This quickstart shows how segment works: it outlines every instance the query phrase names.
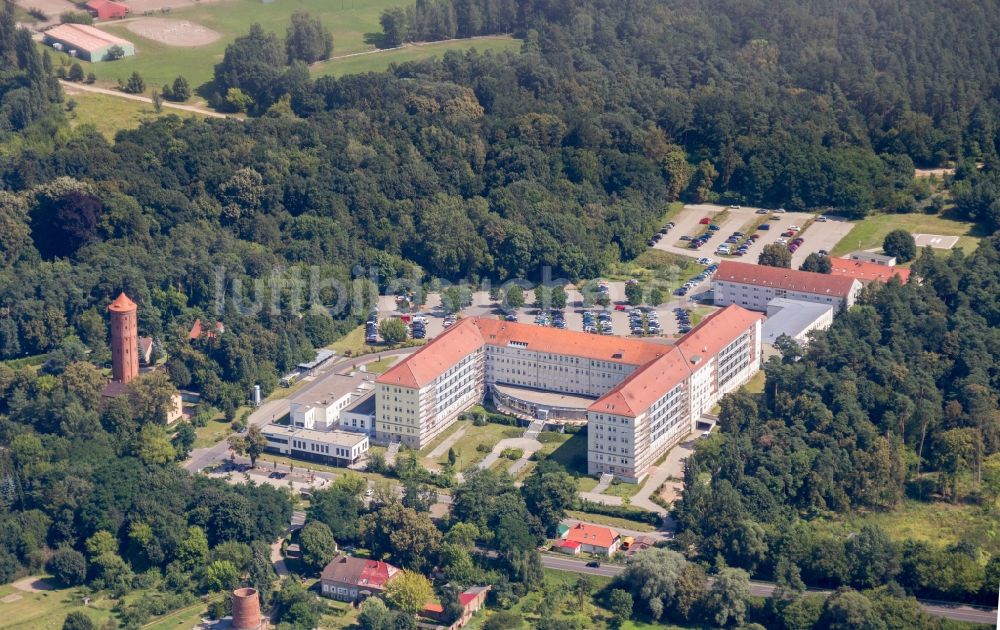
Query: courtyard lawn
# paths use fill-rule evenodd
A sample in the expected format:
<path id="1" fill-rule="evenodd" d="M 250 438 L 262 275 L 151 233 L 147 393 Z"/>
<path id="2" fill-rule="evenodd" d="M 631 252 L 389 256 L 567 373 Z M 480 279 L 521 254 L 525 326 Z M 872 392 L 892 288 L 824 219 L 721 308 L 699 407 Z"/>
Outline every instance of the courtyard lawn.
<path id="1" fill-rule="evenodd" d="M 639 490 L 641 486 L 637 484 L 623 482 L 615 479 L 609 487 L 605 490 L 604 494 L 611 496 L 615 496 L 625 498 L 630 498 Z"/>
<path id="2" fill-rule="evenodd" d="M 743 389 L 747 392 L 757 394 L 762 393 L 766 382 L 766 374 L 764 370 L 759 370 L 747 383 L 743 385 Z"/>
<path id="3" fill-rule="evenodd" d="M 831 250 L 831 255 L 840 256 L 859 249 L 881 248 L 885 236 L 894 229 L 902 229 L 911 233 L 932 234 L 948 236 L 960 236 L 956 245 L 968 253 L 973 251 L 978 245 L 980 238 L 984 235 L 977 232 L 974 224 L 950 218 L 945 215 L 930 215 L 918 213 L 910 214 L 882 214 L 870 216 L 856 223 L 852 230 Z"/>
<path id="4" fill-rule="evenodd" d="M 571 434 L 569 438 L 552 451 L 548 458 L 560 464 L 572 475 L 582 477 L 587 477 L 587 437 L 584 432 Z"/>
<path id="5" fill-rule="evenodd" d="M 457 51 L 462 52 L 473 49 L 480 53 L 488 52 L 519 51 L 522 41 L 506 36 L 485 37 L 408 45 L 402 48 L 380 51 L 333 59 L 315 64 L 312 68 L 312 76 L 321 76 L 330 75 L 339 77 L 344 75 L 371 72 L 381 72 L 387 70 L 391 64 L 398 64 L 435 57 L 439 58 L 448 51 Z"/>
<path id="6" fill-rule="evenodd" d="M 455 470 L 463 472 L 469 470 L 485 458 L 493 448 L 501 439 L 523 436 L 523 429 L 515 427 L 489 423 L 483 426 L 470 426 L 466 432 L 453 446 L 456 456 Z M 447 463 L 447 456 L 445 453 L 437 463 L 442 464 Z M 504 460 L 509 466 L 510 460 Z"/>

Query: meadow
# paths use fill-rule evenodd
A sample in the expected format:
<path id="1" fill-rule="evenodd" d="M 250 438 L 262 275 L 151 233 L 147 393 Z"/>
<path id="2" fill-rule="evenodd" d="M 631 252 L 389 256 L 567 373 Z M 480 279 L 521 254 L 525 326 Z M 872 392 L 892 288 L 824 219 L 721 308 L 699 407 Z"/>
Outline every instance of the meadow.
<path id="1" fill-rule="evenodd" d="M 94 72 L 98 85 L 113 86 L 136 71 L 144 78 L 148 90 L 171 82 L 179 75 L 185 76 L 196 92 L 193 103 L 201 102 L 211 89 L 214 66 L 222 60 L 227 45 L 248 31 L 252 23 L 259 23 L 283 39 L 293 12 L 304 11 L 317 18 L 332 32 L 334 40 L 333 59 L 314 65 L 314 76 L 329 75 L 340 76 L 344 74 L 386 70 L 390 64 L 438 56 L 449 50 L 517 50 L 521 42 L 508 37 L 491 37 L 414 45 L 379 52 L 374 45 L 380 35 L 379 17 L 383 10 L 404 4 L 402 0 L 281 0 L 266 4 L 256 0 L 226 0 L 218 2 L 184 7 L 150 17 L 184 20 L 206 27 L 220 34 L 218 40 L 205 45 L 186 47 L 168 45 L 138 35 L 129 30 L 127 22 L 103 22 L 100 28 L 135 43 L 137 55 L 113 62 L 92 63 L 80 61 L 85 73 Z M 141 19 L 143 15 L 135 14 L 129 19 Z"/>
<path id="2" fill-rule="evenodd" d="M 881 248 L 885 236 L 892 230 L 901 229 L 917 234 L 930 234 L 960 237 L 956 246 L 969 253 L 975 250 L 982 235 L 977 233 L 974 224 L 948 217 L 947 213 L 940 215 L 932 215 L 917 213 L 910 214 L 880 214 L 870 216 L 856 223 L 849 233 L 832 249 L 831 255 L 840 256 L 859 249 Z"/>

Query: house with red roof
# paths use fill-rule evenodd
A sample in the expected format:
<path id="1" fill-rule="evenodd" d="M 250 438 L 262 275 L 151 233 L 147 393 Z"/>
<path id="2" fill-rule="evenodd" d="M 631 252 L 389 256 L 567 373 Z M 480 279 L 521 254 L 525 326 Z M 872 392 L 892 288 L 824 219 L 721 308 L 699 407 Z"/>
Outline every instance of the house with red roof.
<path id="1" fill-rule="evenodd" d="M 827 274 L 731 261 L 721 261 L 713 279 L 714 304 L 718 306 L 738 305 L 750 310 L 766 312 L 768 303 L 776 297 L 806 302 L 814 302 L 831 305 L 837 311 L 852 307 L 862 287 L 862 281 L 846 275 Z"/>
<path id="2" fill-rule="evenodd" d="M 460 593 L 458 598 L 461 611 L 459 617 L 448 626 L 418 622 L 418 627 L 439 630 L 455 630 L 466 626 L 475 614 L 485 606 L 485 600 L 492 587 L 488 585 L 483 586 L 473 586 Z M 421 616 L 441 622 L 446 621 L 444 606 L 437 602 L 428 602 L 421 612 Z"/>
<path id="3" fill-rule="evenodd" d="M 192 341 L 197 339 L 203 335 L 210 339 L 215 337 L 217 333 L 222 335 L 225 331 L 225 327 L 222 321 L 217 321 L 215 324 L 215 330 L 205 330 L 199 317 L 193 323 L 188 335 L 188 339 Z"/>
<path id="4" fill-rule="evenodd" d="M 561 552 L 573 555 L 584 553 L 599 555 L 610 557 L 617 551 L 621 543 L 621 537 L 619 531 L 606 527 L 585 523 L 578 523 L 561 531 L 561 539 L 555 547 Z"/>
<path id="5" fill-rule="evenodd" d="M 320 580 L 321 586 L 321 594 L 326 597 L 343 601 L 356 601 L 382 593 L 388 583 L 403 573 L 401 569 L 384 562 L 341 554 L 336 557 L 323 569 Z"/>

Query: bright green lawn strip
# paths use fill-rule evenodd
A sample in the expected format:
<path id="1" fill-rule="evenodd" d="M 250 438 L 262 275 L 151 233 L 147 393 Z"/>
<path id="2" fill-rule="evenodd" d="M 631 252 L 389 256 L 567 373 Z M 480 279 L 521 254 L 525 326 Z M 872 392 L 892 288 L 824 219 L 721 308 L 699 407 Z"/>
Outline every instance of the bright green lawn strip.
<path id="1" fill-rule="evenodd" d="M 982 235 L 976 232 L 974 224 L 940 216 L 942 215 L 912 214 L 882 214 L 870 216 L 855 224 L 851 231 L 832 249 L 831 255 L 840 256 L 859 249 L 881 248 L 885 236 L 894 229 L 900 229 L 919 234 L 933 234 L 960 237 L 957 246 L 969 253 L 976 248 Z"/>
<path id="2" fill-rule="evenodd" d="M 628 519 L 584 512 L 573 510 L 566 512 L 566 516 L 570 518 L 586 522 L 643 532 L 654 532 L 656 528 L 647 523 Z"/>
<path id="3" fill-rule="evenodd" d="M 370 72 L 381 72 L 387 70 L 392 63 L 398 64 L 435 57 L 439 58 L 448 51 L 458 51 L 475 50 L 481 53 L 488 52 L 519 51 L 522 41 L 504 36 L 477 38 L 470 40 L 456 40 L 407 46 L 403 48 L 376 52 L 337 59 L 332 59 L 312 66 L 312 76 L 334 75 L 338 77 L 343 75 Z"/>

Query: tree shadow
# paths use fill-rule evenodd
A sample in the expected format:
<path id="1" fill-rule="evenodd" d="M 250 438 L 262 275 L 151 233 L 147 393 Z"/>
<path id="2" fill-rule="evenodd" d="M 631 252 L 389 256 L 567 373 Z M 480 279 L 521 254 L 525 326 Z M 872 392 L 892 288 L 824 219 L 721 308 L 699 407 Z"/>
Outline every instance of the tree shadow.
<path id="1" fill-rule="evenodd" d="M 363 36 L 363 41 L 367 44 L 372 45 L 379 49 L 388 48 L 388 47 L 384 33 L 379 32 L 377 33 L 365 33 Z"/>
<path id="2" fill-rule="evenodd" d="M 194 91 L 195 94 L 209 102 L 211 101 L 212 97 L 217 91 L 217 86 L 215 80 L 213 79 L 202 84 L 196 87 Z"/>

